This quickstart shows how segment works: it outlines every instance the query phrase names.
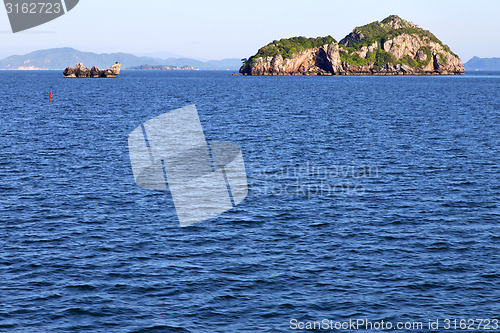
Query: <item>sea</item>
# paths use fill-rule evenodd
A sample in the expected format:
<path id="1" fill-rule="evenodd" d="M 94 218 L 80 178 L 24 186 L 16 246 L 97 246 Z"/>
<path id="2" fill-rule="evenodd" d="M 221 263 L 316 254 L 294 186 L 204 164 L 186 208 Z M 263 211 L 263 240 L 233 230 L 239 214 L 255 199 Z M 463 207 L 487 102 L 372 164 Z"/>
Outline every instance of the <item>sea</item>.
<path id="1" fill-rule="evenodd" d="M 233 76 L 229 71 L 124 71 L 115 79 L 65 79 L 60 71 L 0 71 L 0 332 L 298 332 L 500 332 L 500 73 L 474 73 L 458 76 L 407 76 L 267 77 Z M 195 103 L 207 141 L 234 142 L 242 149 L 249 194 L 240 204 L 221 215 L 181 229 L 170 191 L 141 189 L 134 181 L 128 146 L 128 135 L 147 120 L 167 112 Z"/>

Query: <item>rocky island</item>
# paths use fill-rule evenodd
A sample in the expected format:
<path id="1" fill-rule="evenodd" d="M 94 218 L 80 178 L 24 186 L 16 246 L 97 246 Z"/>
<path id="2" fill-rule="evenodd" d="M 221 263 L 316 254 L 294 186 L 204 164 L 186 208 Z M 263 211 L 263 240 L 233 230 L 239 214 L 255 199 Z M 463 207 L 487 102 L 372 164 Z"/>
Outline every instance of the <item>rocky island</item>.
<path id="1" fill-rule="evenodd" d="M 411 75 L 464 74 L 464 67 L 459 57 L 429 31 L 423 29 L 418 26 L 395 15 L 391 15 L 382 21 L 378 21 L 356 28 L 348 35 L 338 42 L 331 36 L 314 38 L 296 37 L 275 41 L 259 49 L 256 55 L 244 60 L 239 72 L 245 75 Z"/>
<path id="2" fill-rule="evenodd" d="M 90 70 L 87 66 L 86 68 L 82 63 L 78 63 L 74 68 L 68 67 L 62 72 L 66 78 L 91 78 L 89 77 L 98 78 L 115 78 L 120 72 L 121 64 L 117 62 L 109 69 L 104 70 L 100 70 L 94 65 Z"/>

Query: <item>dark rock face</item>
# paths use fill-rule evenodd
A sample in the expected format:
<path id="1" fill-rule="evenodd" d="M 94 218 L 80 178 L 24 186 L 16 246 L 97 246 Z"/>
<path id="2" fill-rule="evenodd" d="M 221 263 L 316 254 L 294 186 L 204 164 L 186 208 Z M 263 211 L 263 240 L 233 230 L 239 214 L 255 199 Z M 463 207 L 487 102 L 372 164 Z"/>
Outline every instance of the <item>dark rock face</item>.
<path id="1" fill-rule="evenodd" d="M 67 67 L 64 71 L 63 73 L 65 77 L 76 77 L 76 76 L 72 67 Z"/>
<path id="2" fill-rule="evenodd" d="M 95 66 L 93 66 L 90 71 L 91 78 L 92 77 L 99 77 L 100 75 L 100 70 Z"/>
<path id="3" fill-rule="evenodd" d="M 90 69 L 86 67 L 81 63 L 77 63 L 77 65 L 73 68 L 68 66 L 63 72 L 64 76 L 68 78 L 87 78 L 91 77 L 96 78 L 115 78 L 120 72 L 121 64 L 117 63 L 109 69 L 103 71 L 99 70 L 95 65 Z"/>
<path id="4" fill-rule="evenodd" d="M 75 66 L 74 71 L 74 72 L 77 78 L 78 77 L 83 78 L 90 77 L 90 70 L 89 68 L 84 66 L 82 63 L 79 63 Z"/>
<path id="5" fill-rule="evenodd" d="M 265 56 L 254 56 L 244 63 L 239 72 L 245 75 L 407 75 L 464 74 L 464 68 L 458 56 L 428 31 L 423 29 L 412 23 L 393 15 L 380 22 L 374 22 L 365 26 L 356 28 L 339 43 L 335 42 L 317 47 L 303 49 L 285 57 L 278 53 Z M 281 40 L 287 42 L 281 45 L 279 40 L 269 44 L 273 50 L 277 50 L 291 43 L 290 40 Z"/>

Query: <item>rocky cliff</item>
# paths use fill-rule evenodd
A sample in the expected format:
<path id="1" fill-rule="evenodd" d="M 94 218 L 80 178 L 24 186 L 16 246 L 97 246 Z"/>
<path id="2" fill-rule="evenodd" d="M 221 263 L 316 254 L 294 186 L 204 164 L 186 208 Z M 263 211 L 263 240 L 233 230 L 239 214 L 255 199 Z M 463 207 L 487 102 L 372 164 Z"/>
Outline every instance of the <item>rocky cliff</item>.
<path id="1" fill-rule="evenodd" d="M 239 72 L 248 75 L 421 75 L 444 74 L 464 74 L 464 68 L 459 57 L 431 33 L 410 22 L 406 21 L 395 15 L 392 15 L 380 22 L 377 21 L 355 29 L 338 43 L 331 36 L 315 38 L 296 37 L 273 42 L 260 49 L 256 55 L 244 60 Z"/>
<path id="2" fill-rule="evenodd" d="M 68 78 L 87 78 L 91 77 L 96 78 L 115 78 L 120 72 L 121 64 L 117 62 L 109 69 L 104 70 L 100 70 L 94 65 L 90 70 L 87 66 L 86 68 L 82 63 L 78 63 L 74 68 L 68 66 L 63 72 L 64 76 Z"/>

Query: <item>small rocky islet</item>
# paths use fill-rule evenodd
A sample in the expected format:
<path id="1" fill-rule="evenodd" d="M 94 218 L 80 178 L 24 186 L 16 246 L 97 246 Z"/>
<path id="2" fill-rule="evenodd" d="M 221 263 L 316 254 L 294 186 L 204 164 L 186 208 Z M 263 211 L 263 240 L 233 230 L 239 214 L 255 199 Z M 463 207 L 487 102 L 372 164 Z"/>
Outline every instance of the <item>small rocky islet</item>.
<path id="1" fill-rule="evenodd" d="M 95 65 L 91 68 L 86 67 L 81 63 L 77 63 L 75 67 L 68 67 L 63 71 L 64 77 L 69 78 L 115 78 L 120 72 L 121 64 L 117 62 L 110 68 L 105 70 L 99 70 Z"/>
<path id="2" fill-rule="evenodd" d="M 421 28 L 417 25 L 403 19 L 396 15 L 391 15 L 380 22 L 378 21 L 356 28 L 348 35 L 338 42 L 331 36 L 314 38 L 296 37 L 286 39 L 276 40 L 259 49 L 256 54 L 247 59 L 243 59 L 243 64 L 239 72 L 245 75 L 441 75 L 464 74 L 464 67 L 459 57 L 429 31 Z"/>

